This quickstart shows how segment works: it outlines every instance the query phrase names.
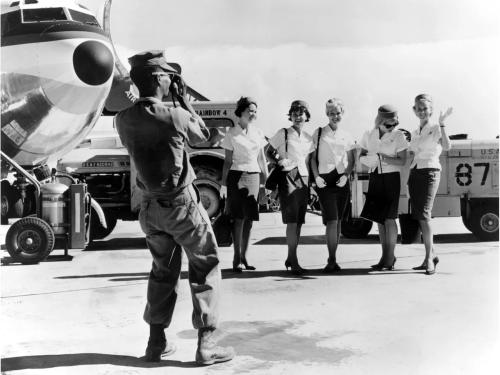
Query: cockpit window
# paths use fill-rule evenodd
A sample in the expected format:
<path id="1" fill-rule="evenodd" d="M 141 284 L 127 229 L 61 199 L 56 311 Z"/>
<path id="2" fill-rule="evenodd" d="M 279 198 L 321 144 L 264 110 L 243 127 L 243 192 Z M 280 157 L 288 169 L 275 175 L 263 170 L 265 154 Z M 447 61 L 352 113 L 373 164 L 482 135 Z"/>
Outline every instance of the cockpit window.
<path id="1" fill-rule="evenodd" d="M 91 15 L 71 9 L 69 9 L 70 14 L 72 19 L 75 21 L 87 24 L 94 25 L 98 26 L 99 25 L 96 19 L 96 18 Z"/>
<path id="2" fill-rule="evenodd" d="M 23 18 L 23 22 L 37 22 L 52 21 L 67 20 L 67 18 L 63 8 L 38 8 L 34 9 L 22 9 Z"/>

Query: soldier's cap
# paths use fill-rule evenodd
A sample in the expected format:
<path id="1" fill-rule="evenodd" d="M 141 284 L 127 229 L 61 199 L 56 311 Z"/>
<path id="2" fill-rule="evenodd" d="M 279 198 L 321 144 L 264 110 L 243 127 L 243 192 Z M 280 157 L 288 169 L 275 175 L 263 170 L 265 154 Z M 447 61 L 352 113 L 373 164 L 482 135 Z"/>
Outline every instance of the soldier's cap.
<path id="1" fill-rule="evenodd" d="M 378 109 L 378 115 L 382 118 L 386 119 L 390 119 L 397 118 L 398 114 L 397 109 L 393 106 L 389 104 L 381 105 Z"/>
<path id="2" fill-rule="evenodd" d="M 152 50 L 148 51 L 145 51 L 132 56 L 128 60 L 130 64 L 131 68 L 155 67 L 159 67 L 168 72 L 178 73 L 176 69 L 167 63 L 166 59 L 164 55 L 164 51 L 158 50 Z"/>

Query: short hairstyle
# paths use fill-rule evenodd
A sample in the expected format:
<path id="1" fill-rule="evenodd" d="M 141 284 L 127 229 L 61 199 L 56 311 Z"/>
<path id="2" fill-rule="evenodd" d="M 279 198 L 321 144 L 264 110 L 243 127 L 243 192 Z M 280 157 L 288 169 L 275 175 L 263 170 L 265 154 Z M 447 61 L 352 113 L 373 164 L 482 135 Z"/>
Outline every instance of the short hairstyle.
<path id="1" fill-rule="evenodd" d="M 258 106 L 256 102 L 257 101 L 250 97 L 240 97 L 240 98 L 237 102 L 237 106 L 234 113 L 237 117 L 241 117 L 242 113 L 252 104 L 253 104 L 257 107 Z"/>
<path id="2" fill-rule="evenodd" d="M 292 122 L 291 117 L 292 112 L 298 108 L 302 108 L 303 109 L 305 114 L 306 114 L 306 121 L 304 122 L 309 122 L 311 116 L 309 111 L 309 107 L 308 103 L 302 100 L 296 100 L 291 103 L 291 104 L 290 108 L 288 112 L 288 120 Z"/>
<path id="3" fill-rule="evenodd" d="M 161 67 L 157 66 L 144 66 L 142 67 L 135 67 L 131 69 L 130 73 L 130 77 L 133 82 L 138 89 L 141 97 L 153 95 L 155 90 L 158 85 L 156 77 L 153 73 L 160 72 L 165 72 Z"/>
<path id="4" fill-rule="evenodd" d="M 397 121 L 398 121 L 398 113 L 396 108 L 391 105 L 387 104 L 384 104 L 386 105 L 383 105 L 378 108 L 377 115 L 375 119 L 375 128 L 377 128 L 381 125 L 387 120 L 389 120 L 393 119 Z"/>
<path id="5" fill-rule="evenodd" d="M 332 99 L 328 99 L 325 105 L 325 112 L 327 116 L 329 108 L 336 107 L 341 109 L 342 113 L 344 113 L 344 106 L 343 102 L 340 99 L 336 98 L 330 98 Z"/>

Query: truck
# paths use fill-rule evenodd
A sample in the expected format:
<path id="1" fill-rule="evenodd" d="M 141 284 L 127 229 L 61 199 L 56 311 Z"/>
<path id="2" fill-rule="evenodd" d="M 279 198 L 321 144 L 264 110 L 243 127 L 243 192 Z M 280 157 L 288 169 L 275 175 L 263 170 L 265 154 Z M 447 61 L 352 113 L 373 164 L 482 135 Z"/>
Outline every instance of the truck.
<path id="1" fill-rule="evenodd" d="M 70 174 L 87 184 L 90 195 L 103 209 L 106 221 L 105 227 L 100 220 L 91 220 L 90 235 L 91 240 L 103 239 L 112 232 L 118 220 L 132 221 L 138 219 L 138 208 L 136 195 L 137 191 L 134 170 L 127 152 L 116 133 L 112 136 L 99 138 L 95 137 L 86 139 L 76 148 L 68 153 L 58 160 L 56 169 L 61 172 Z M 187 150 L 197 178 L 194 183 L 200 193 L 200 198 L 209 216 L 214 217 L 219 213 L 221 205 L 219 193 L 222 175 L 222 169 L 225 153 L 218 143 L 206 142 L 198 145 L 188 144 Z M 234 113 L 236 102 L 220 101 L 192 101 L 192 105 L 195 110 L 203 119 L 208 128 L 216 128 L 224 135 L 228 129 L 236 124 L 237 118 Z M 97 218 L 97 213 L 93 211 L 91 217 Z"/>
<path id="2" fill-rule="evenodd" d="M 479 239 L 487 241 L 498 240 L 499 236 L 499 222 L 498 217 L 499 205 L 498 168 L 499 146 L 498 139 L 484 140 L 477 140 L 467 139 L 466 135 L 456 136 L 451 136 L 451 149 L 442 153 L 440 159 L 442 168 L 440 181 L 432 212 L 432 217 L 461 217 L 464 225 L 470 231 Z M 371 222 L 364 220 L 360 216 L 368 186 L 369 175 L 367 169 L 359 163 L 357 163 L 352 182 L 351 190 L 352 194 L 351 203 L 351 220 L 354 224 L 347 231 L 348 236 L 360 238 L 366 236 L 371 228 Z M 409 214 L 409 198 L 407 188 L 410 160 L 408 160 L 401 173 L 401 191 L 399 203 L 399 214 Z M 402 238 L 415 238 L 415 230 L 409 228 L 400 220 Z"/>

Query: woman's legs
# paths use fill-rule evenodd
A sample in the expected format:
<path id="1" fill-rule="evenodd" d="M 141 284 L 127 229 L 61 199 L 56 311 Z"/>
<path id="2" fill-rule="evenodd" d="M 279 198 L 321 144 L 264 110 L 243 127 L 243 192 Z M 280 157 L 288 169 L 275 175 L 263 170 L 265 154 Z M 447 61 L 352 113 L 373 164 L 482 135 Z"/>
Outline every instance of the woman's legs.
<path id="1" fill-rule="evenodd" d="M 328 264 L 336 264 L 336 253 L 339 241 L 340 231 L 340 220 L 332 220 L 327 222 L 325 234 L 329 256 L 328 260 Z"/>
<path id="2" fill-rule="evenodd" d="M 385 244 L 385 250 L 383 255 L 384 261 L 386 266 L 392 266 L 395 260 L 395 255 L 394 255 L 397 238 L 397 227 L 395 219 L 386 219 L 384 227 L 385 227 L 385 234 L 384 238 Z"/>
<path id="3" fill-rule="evenodd" d="M 378 227 L 379 235 L 379 239 L 381 244 L 382 250 L 382 254 L 380 259 L 377 265 L 379 266 L 383 265 L 386 260 L 385 256 L 387 252 L 386 245 L 386 228 L 384 224 L 377 223 Z"/>
<path id="4" fill-rule="evenodd" d="M 422 234 L 423 239 L 426 253 L 425 254 L 424 265 L 426 265 L 426 270 L 433 272 L 435 268 L 435 265 L 433 261 L 436 255 L 435 254 L 433 244 L 433 233 L 431 224 L 430 220 L 427 220 L 419 220 L 420 227 Z"/>
<path id="5" fill-rule="evenodd" d="M 286 232 L 287 241 L 288 249 L 288 254 L 286 262 L 292 269 L 296 268 L 300 268 L 300 265 L 298 263 L 297 251 L 298 243 L 300 239 L 301 228 L 302 224 L 300 223 L 287 223 Z"/>
<path id="6" fill-rule="evenodd" d="M 233 261 L 233 269 L 238 268 L 241 262 L 241 254 L 242 240 L 242 236 L 244 224 L 244 219 L 234 219 L 232 235 L 233 235 L 233 246 L 234 250 Z"/>
<path id="7" fill-rule="evenodd" d="M 251 230 L 253 225 L 253 221 L 248 219 L 243 219 L 240 248 L 240 256 L 241 262 L 245 267 L 246 269 L 251 270 L 255 270 L 255 267 L 248 265 L 246 257 L 247 250 L 248 250 L 251 232 Z"/>

